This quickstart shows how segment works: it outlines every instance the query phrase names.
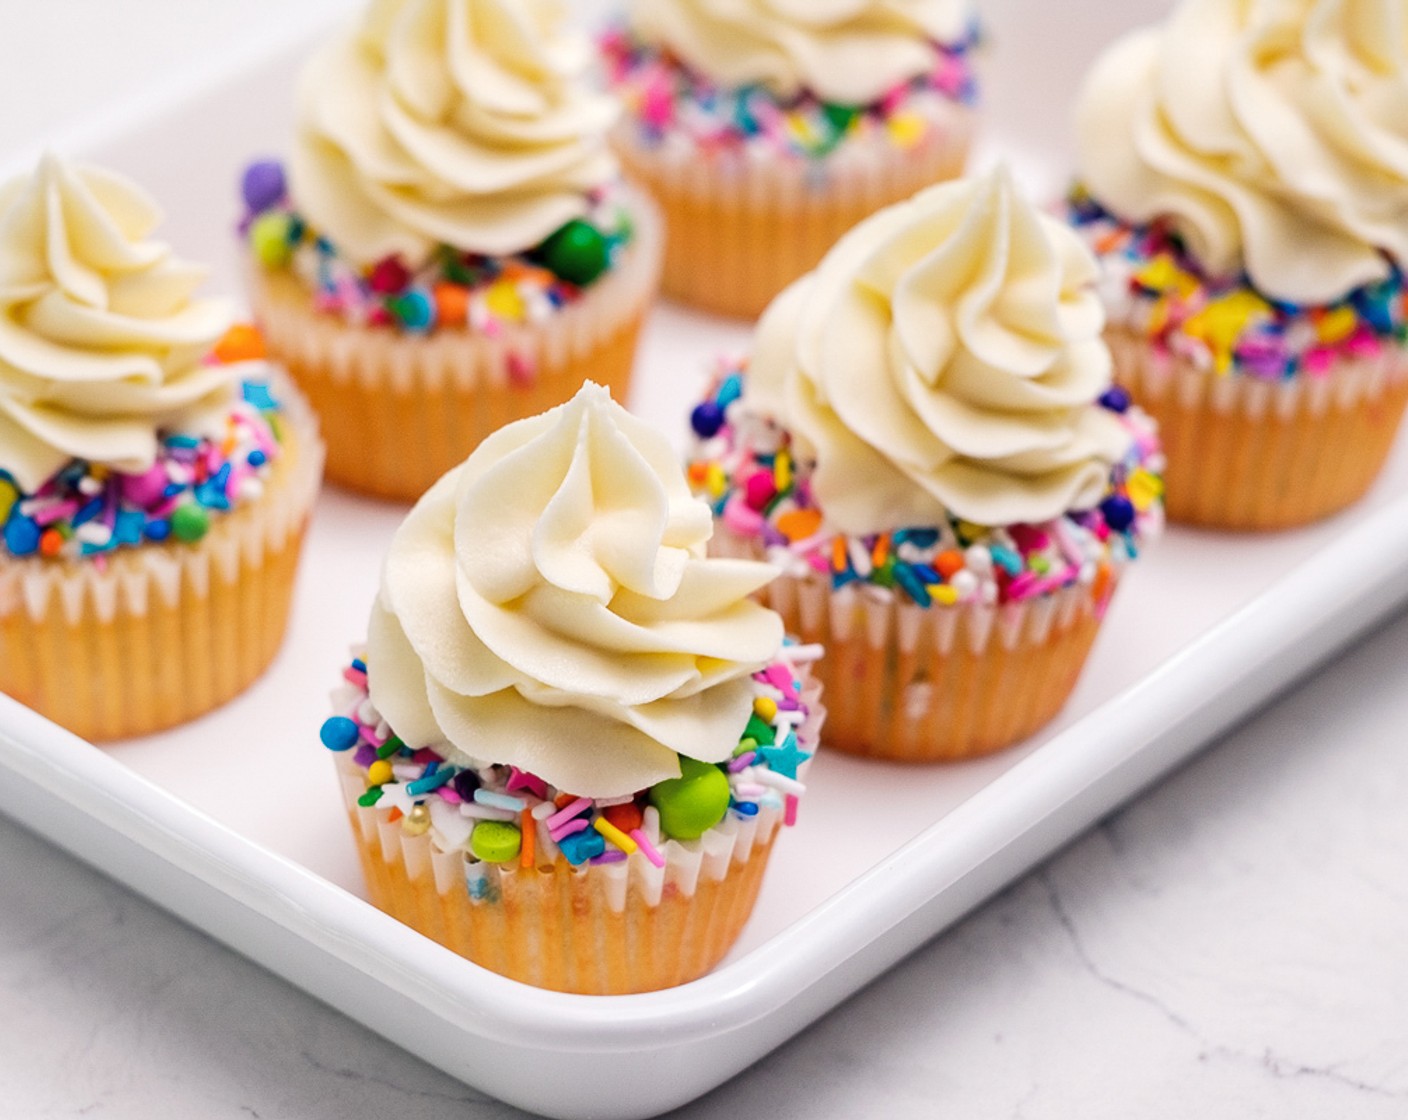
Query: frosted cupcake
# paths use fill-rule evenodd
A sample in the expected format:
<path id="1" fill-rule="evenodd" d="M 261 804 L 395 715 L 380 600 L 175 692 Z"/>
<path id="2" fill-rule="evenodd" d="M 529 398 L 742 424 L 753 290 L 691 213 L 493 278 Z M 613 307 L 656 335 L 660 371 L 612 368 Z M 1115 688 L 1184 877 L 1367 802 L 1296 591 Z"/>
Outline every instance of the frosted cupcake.
<path id="1" fill-rule="evenodd" d="M 262 343 L 251 327 L 234 327 L 224 302 L 193 297 L 204 271 L 175 258 L 167 246 L 150 238 L 160 214 L 151 199 L 127 179 L 94 167 L 70 166 L 49 155 L 35 171 L 0 188 L 0 690 L 92 740 L 144 734 L 194 718 L 238 693 L 266 668 L 282 640 L 303 530 L 317 487 L 323 447 L 304 403 L 262 356 Z"/>
<path id="2" fill-rule="evenodd" d="M 976 21 L 967 0 L 849 0 L 820 4 L 783 0 L 746 0 L 723 5 L 702 0 L 634 0 L 627 25 L 602 40 L 609 76 L 628 113 L 614 137 L 630 177 L 647 185 L 664 209 L 669 233 L 664 284 L 667 294 L 705 309 L 754 318 L 781 289 L 813 267 L 836 240 L 863 217 L 932 183 L 961 173 L 974 126 L 976 89 L 972 65 Z"/>
<path id="3" fill-rule="evenodd" d="M 1216 0 L 1183 3 L 1165 25 L 1133 34 L 1112 47 L 1091 72 L 1077 110 L 1082 190 L 1073 207 L 1075 222 L 1102 259 L 1117 380 L 1159 419 L 1169 457 L 1169 513 L 1175 520 L 1234 529 L 1274 529 L 1313 521 L 1358 500 L 1382 468 L 1408 397 L 1403 264 L 1408 257 L 1408 121 L 1400 106 L 1408 96 L 1408 65 L 1402 49 L 1404 9 L 1396 2 L 1227 5 Z"/>
<path id="4" fill-rule="evenodd" d="M 539 986 L 587 994 L 644 991 L 689 981 L 718 962 L 749 915 L 777 831 L 794 820 L 822 714 L 802 666 L 818 652 L 784 645 L 781 619 L 748 597 L 776 574 L 763 563 L 705 558 L 710 509 L 691 495 L 667 441 L 613 403 L 605 389 L 589 383 L 566 405 L 498 432 L 422 497 L 392 541 L 363 656 L 352 661 L 321 739 L 334 752 L 373 903 L 489 970 Z"/>
<path id="5" fill-rule="evenodd" d="M 497 427 L 570 398 L 589 372 L 625 398 L 639 327 L 657 283 L 661 248 L 658 218 L 649 204 L 624 189 L 605 137 L 617 113 L 610 100 L 587 91 L 580 78 L 591 57 L 591 42 L 567 33 L 557 0 L 377 0 L 353 28 L 314 56 L 301 79 L 296 138 L 287 169 L 271 161 L 251 165 L 243 180 L 252 300 L 271 347 L 307 392 L 330 438 L 329 478 L 368 494 L 412 500 Z"/>
<path id="6" fill-rule="evenodd" d="M 698 440 L 689 475 L 723 522 L 713 547 L 722 553 L 770 559 L 786 573 L 762 592 L 792 632 L 827 649 L 818 673 L 829 692 L 828 747 L 911 762 L 958 759 L 993 751 L 1026 737 L 1057 714 L 1075 682 L 1125 568 L 1160 525 L 1161 456 L 1150 423 L 1111 382 L 1093 259 L 1070 230 L 1022 200 L 1004 170 L 981 178 L 933 187 L 870 218 L 841 240 L 816 271 L 789 288 L 764 314 L 748 369 L 726 369 L 691 418 Z"/>

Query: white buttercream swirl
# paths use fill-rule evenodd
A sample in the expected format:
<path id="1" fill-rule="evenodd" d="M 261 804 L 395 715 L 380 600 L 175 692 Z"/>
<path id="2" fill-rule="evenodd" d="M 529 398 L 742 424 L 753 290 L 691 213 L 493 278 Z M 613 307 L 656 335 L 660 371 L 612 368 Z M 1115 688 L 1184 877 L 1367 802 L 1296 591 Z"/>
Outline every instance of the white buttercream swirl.
<path id="1" fill-rule="evenodd" d="M 947 513 L 983 525 L 1038 523 L 1100 502 L 1112 467 L 1126 452 L 1130 438 L 1110 415 L 1092 403 L 1110 384 L 1111 357 L 1101 338 L 1104 316 L 1092 287 L 1097 264 L 1072 232 L 1022 199 L 1004 168 L 985 177 L 938 185 L 869 218 L 840 241 L 817 268 L 778 297 L 760 323 L 745 402 L 789 428 L 801 458 L 815 460 L 812 488 L 829 524 L 846 533 L 865 534 L 942 523 Z"/>
<path id="2" fill-rule="evenodd" d="M 298 130 L 290 164 L 291 192 L 301 213 L 349 259 L 364 265 L 394 254 L 418 268 L 440 244 L 487 255 L 507 255 L 535 247 L 567 222 L 588 212 L 589 194 L 614 180 L 618 169 L 604 139 L 618 112 L 611 99 L 591 93 L 582 81 L 591 57 L 590 42 L 565 30 L 560 0 L 376 0 L 353 33 L 338 38 L 313 58 L 301 82 Z"/>
<path id="3" fill-rule="evenodd" d="M 161 220 L 155 203 L 133 183 L 107 170 L 69 165 L 47 154 L 34 172 L 0 185 L 0 466 L 29 492 L 74 458 L 135 474 L 151 467 L 158 451 L 158 431 L 169 428 L 202 435 L 223 419 L 233 398 L 233 367 L 203 364 L 202 359 L 232 321 L 226 302 L 191 298 L 206 270 L 175 259 L 167 245 L 147 239 Z"/>
<path id="4" fill-rule="evenodd" d="M 965 37 L 974 18 L 969 0 L 633 0 L 631 26 L 645 41 L 663 44 L 696 69 L 727 88 L 761 83 L 779 97 L 790 98 L 805 90 L 825 101 L 850 105 L 870 105 L 895 87 L 931 71 L 939 59 L 934 43 L 956 43 Z"/>
<path id="5" fill-rule="evenodd" d="M 513 764 L 579 796 L 624 796 L 680 774 L 679 754 L 714 763 L 729 758 L 747 721 L 754 693 L 750 675 L 777 654 L 783 637 L 780 618 L 748 597 L 777 573 L 767 565 L 704 556 L 713 525 L 708 505 L 692 497 L 667 440 L 612 402 L 606 390 L 589 382 L 565 405 L 500 430 L 421 498 L 392 541 L 369 629 L 368 664 L 372 699 L 399 736 L 409 744 L 449 744 L 452 761 Z"/>
<path id="6" fill-rule="evenodd" d="M 1325 304 L 1388 274 L 1381 251 L 1408 264 L 1408 6 L 1393 0 L 1187 0 L 1163 27 L 1133 33 L 1104 54 L 1087 80 L 1077 111 L 1081 173 L 1093 196 L 1127 222 L 1170 217 L 1202 265 L 1213 275 L 1233 275 L 1243 267 L 1261 293 L 1296 304 Z"/>

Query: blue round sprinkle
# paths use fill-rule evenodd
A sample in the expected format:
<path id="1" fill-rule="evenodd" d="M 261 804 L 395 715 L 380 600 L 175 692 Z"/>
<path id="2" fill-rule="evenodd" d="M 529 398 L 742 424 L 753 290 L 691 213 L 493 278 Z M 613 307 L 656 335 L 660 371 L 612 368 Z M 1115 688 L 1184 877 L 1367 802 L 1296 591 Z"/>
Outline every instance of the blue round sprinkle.
<path id="1" fill-rule="evenodd" d="M 15 556 L 24 556 L 31 555 L 38 549 L 42 533 L 40 527 L 31 519 L 15 511 L 5 525 L 4 538 L 8 550 Z"/>
<path id="2" fill-rule="evenodd" d="M 146 537 L 153 542 L 161 542 L 167 540 L 171 533 L 171 526 L 168 519 L 152 519 L 145 524 L 144 531 Z"/>
<path id="3" fill-rule="evenodd" d="M 277 205 L 285 195 L 285 178 L 282 166 L 278 161 L 266 160 L 250 164 L 244 172 L 241 187 L 243 200 L 252 213 L 260 213 Z"/>
<path id="4" fill-rule="evenodd" d="M 1101 504 L 1101 511 L 1109 527 L 1116 532 L 1123 532 L 1131 526 L 1135 519 L 1135 508 L 1128 498 L 1116 494 L 1108 497 Z"/>
<path id="5" fill-rule="evenodd" d="M 701 438 L 708 439 L 717 434 L 724 422 L 724 411 L 718 404 L 712 401 L 705 401 L 697 406 L 691 413 L 691 425 L 693 429 Z"/>
<path id="6" fill-rule="evenodd" d="M 391 309 L 405 330 L 412 332 L 421 332 L 429 330 L 435 323 L 435 305 L 429 293 L 422 288 L 411 288 L 391 302 Z"/>
<path id="7" fill-rule="evenodd" d="M 1112 386 L 1099 399 L 1099 404 L 1108 410 L 1121 414 L 1127 411 L 1131 403 L 1131 398 L 1127 391 L 1119 386 Z"/>
<path id="8" fill-rule="evenodd" d="M 264 451 L 256 448 L 249 453 L 247 457 L 247 461 L 250 466 L 256 468 L 263 466 L 267 461 L 267 457 Z"/>
<path id="9" fill-rule="evenodd" d="M 323 745 L 330 750 L 338 752 L 349 750 L 356 745 L 360 737 L 360 732 L 356 723 L 348 717 L 335 716 L 327 719 L 322 725 L 320 736 Z"/>

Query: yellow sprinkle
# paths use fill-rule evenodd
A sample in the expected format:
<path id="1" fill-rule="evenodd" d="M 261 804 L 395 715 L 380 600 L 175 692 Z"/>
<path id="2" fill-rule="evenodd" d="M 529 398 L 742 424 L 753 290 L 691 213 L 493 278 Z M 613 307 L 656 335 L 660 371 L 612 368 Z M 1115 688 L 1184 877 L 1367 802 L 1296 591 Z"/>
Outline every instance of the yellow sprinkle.
<path id="1" fill-rule="evenodd" d="M 19 495 L 17 488 L 7 479 L 0 479 L 0 526 L 6 522 Z"/>
<path id="2" fill-rule="evenodd" d="M 1164 254 L 1155 257 L 1135 273 L 1135 277 L 1143 287 L 1162 292 L 1174 287 L 1181 273 L 1171 257 Z"/>
<path id="3" fill-rule="evenodd" d="M 804 146 L 814 145 L 819 139 L 817 132 L 813 129 L 802 115 L 794 113 L 789 115 L 785 118 L 787 130 Z"/>
<path id="4" fill-rule="evenodd" d="M 484 295 L 485 304 L 489 311 L 498 318 L 511 321 L 520 321 L 525 317 L 526 309 L 524 302 L 515 285 L 509 281 L 501 280 L 494 283 Z"/>
<path id="5" fill-rule="evenodd" d="M 377 760 L 371 764 L 367 771 L 366 777 L 368 786 L 380 786 L 391 780 L 393 776 L 391 764 L 385 760 Z"/>
<path id="6" fill-rule="evenodd" d="M 960 534 L 969 540 L 973 540 L 982 536 L 987 532 L 987 527 L 961 519 L 957 524 L 957 529 Z"/>
<path id="7" fill-rule="evenodd" d="M 707 467 L 705 473 L 705 484 L 711 497 L 718 498 L 724 493 L 727 483 L 724 471 L 720 464 L 712 462 Z"/>
<path id="8" fill-rule="evenodd" d="M 921 141 L 926 131 L 926 123 L 919 114 L 911 112 L 901 112 L 889 118 L 886 126 L 891 138 L 896 145 L 903 149 L 913 148 Z"/>
<path id="9" fill-rule="evenodd" d="M 1357 316 L 1353 308 L 1349 306 L 1342 306 L 1321 316 L 1316 325 L 1318 338 L 1323 343 L 1332 345 L 1342 341 L 1354 333 L 1358 323 Z"/>
<path id="10" fill-rule="evenodd" d="M 608 841 L 620 849 L 628 855 L 634 854 L 638 849 L 638 844 L 628 835 L 613 825 L 604 817 L 599 816 L 593 823 L 593 827 Z"/>
<path id="11" fill-rule="evenodd" d="M 942 584 L 928 585 L 928 590 L 934 601 L 945 606 L 952 606 L 957 604 L 959 597 L 957 590 L 952 585 Z"/>
<path id="12" fill-rule="evenodd" d="M 767 696 L 759 696 L 753 701 L 754 712 L 764 721 L 770 723 L 775 718 L 778 709 L 775 700 Z"/>
<path id="13" fill-rule="evenodd" d="M 1147 329 L 1150 336 L 1161 334 L 1168 325 L 1169 317 L 1172 301 L 1167 298 L 1161 298 L 1151 307 L 1149 323 Z"/>
<path id="14" fill-rule="evenodd" d="M 779 494 L 783 493 L 789 489 L 792 483 L 792 473 L 790 455 L 785 451 L 779 451 L 776 456 L 774 466 L 774 484 Z"/>
<path id="15" fill-rule="evenodd" d="M 1141 468 L 1133 471 L 1129 476 L 1126 483 L 1129 499 L 1139 512 L 1144 512 L 1151 508 L 1164 492 L 1164 485 L 1159 477 Z"/>

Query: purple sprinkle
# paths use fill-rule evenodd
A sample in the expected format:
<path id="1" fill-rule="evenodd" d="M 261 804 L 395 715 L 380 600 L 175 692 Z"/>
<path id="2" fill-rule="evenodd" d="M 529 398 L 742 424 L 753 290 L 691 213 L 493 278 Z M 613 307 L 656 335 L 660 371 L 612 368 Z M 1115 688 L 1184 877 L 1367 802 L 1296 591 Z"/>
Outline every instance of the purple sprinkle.
<path id="1" fill-rule="evenodd" d="M 609 864 L 623 861 L 627 858 L 626 854 L 618 849 L 608 849 L 598 856 L 592 858 L 589 862 L 594 865 L 599 864 Z"/>
<path id="2" fill-rule="evenodd" d="M 750 751 L 735 758 L 729 763 L 728 768 L 731 773 L 737 773 L 748 767 L 756 759 L 757 751 Z"/>
<path id="3" fill-rule="evenodd" d="M 368 744 L 363 743 L 357 750 L 354 756 L 355 763 L 359 768 L 366 769 L 370 767 L 377 759 L 377 753 L 375 749 Z"/>

